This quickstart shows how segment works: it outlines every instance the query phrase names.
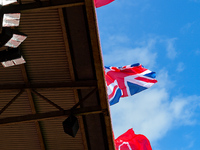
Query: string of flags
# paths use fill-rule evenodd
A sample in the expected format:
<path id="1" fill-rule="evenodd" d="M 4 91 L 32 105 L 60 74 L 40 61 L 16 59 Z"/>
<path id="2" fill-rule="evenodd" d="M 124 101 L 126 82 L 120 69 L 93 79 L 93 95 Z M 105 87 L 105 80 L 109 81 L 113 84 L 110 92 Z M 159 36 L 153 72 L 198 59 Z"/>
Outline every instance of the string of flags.
<path id="1" fill-rule="evenodd" d="M 149 70 L 143 67 L 141 64 L 137 63 L 138 64 L 134 64 L 121 67 L 104 67 L 104 72 L 107 89 L 108 98 L 110 106 L 114 105 L 114 104 L 118 103 L 121 98 L 131 96 L 144 90 L 149 88 L 154 85 L 158 81 L 154 78 L 156 77 L 156 73 Z M 118 150 L 152 150 L 149 140 L 143 135 L 139 134 L 140 135 L 136 135 L 133 130 L 134 129 L 129 129 L 128 131 L 120 136 L 114 141 L 115 143 L 115 149 Z"/>

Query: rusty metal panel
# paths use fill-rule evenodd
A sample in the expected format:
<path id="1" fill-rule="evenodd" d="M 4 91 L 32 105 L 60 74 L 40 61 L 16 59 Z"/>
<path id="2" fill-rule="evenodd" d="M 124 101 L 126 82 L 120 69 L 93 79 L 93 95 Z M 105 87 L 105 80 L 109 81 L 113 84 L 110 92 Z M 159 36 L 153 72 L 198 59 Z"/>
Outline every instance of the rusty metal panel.
<path id="1" fill-rule="evenodd" d="M 38 150 L 42 149 L 40 148 L 38 136 L 36 131 L 35 124 L 32 122 L 28 122 L 30 123 L 16 124 L 8 125 L 4 126 L 0 126 L 0 149 L 3 150 Z"/>
<path id="2" fill-rule="evenodd" d="M 31 82 L 38 82 L 42 83 L 53 82 L 66 82 L 71 80 L 70 77 L 69 70 L 66 53 L 66 49 L 64 45 L 63 36 L 59 18 L 58 10 L 47 10 L 49 11 L 44 11 L 32 13 L 26 13 L 21 15 L 20 31 L 28 35 L 28 38 L 23 42 L 22 47 L 22 52 L 24 57 L 27 62 L 26 64 L 27 72 L 29 78 Z"/>

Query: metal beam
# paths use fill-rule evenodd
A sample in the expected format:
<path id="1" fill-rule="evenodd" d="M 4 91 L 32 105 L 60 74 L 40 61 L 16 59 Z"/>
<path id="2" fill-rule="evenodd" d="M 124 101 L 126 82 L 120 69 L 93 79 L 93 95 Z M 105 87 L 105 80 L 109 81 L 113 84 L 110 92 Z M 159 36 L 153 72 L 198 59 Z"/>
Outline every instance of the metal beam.
<path id="1" fill-rule="evenodd" d="M 66 25 L 63 12 L 63 9 L 59 8 L 58 10 L 61 26 L 62 31 L 63 35 L 63 41 L 65 45 L 67 59 L 69 67 L 70 74 L 72 82 L 73 81 L 75 81 L 75 77 L 74 68 L 72 60 L 71 52 L 70 50 L 71 48 L 69 43 L 68 34 L 70 33 L 67 33 Z M 88 148 L 85 132 L 84 128 L 83 119 L 81 116 L 79 119 L 79 124 L 82 137 L 83 144 L 84 148 L 84 150 L 88 150 Z M 75 98 L 75 102 L 78 103 L 79 103 L 79 100 L 78 93 L 77 89 L 73 89 Z"/>
<path id="2" fill-rule="evenodd" d="M 56 88 L 73 89 L 86 89 L 95 88 L 97 85 L 97 81 L 93 80 L 89 80 L 87 81 L 82 81 L 70 82 L 62 83 L 64 82 L 60 83 L 38 83 L 22 84 L 12 84 L 0 85 L 0 90 L 11 90 L 28 89 L 52 89 Z"/>
<path id="3" fill-rule="evenodd" d="M 59 106 L 47 98 L 36 91 L 32 89 L 31 92 L 35 94 L 47 102 L 61 111 L 65 110 Z"/>
<path id="4" fill-rule="evenodd" d="M 97 88 L 94 89 L 83 98 L 79 100 L 79 102 L 74 105 L 71 109 L 71 111 L 72 111 L 82 104 L 82 103 L 90 97 L 93 93 L 97 91 Z"/>
<path id="5" fill-rule="evenodd" d="M 109 150 L 113 150 L 115 149 L 113 136 L 112 129 L 112 125 L 110 115 L 108 100 L 106 93 L 107 92 L 106 90 L 103 67 L 103 61 L 101 53 L 101 48 L 100 43 L 98 30 L 96 16 L 96 11 L 94 7 L 94 1 L 89 0 L 85 0 L 85 5 L 87 16 L 88 25 L 90 33 L 91 45 L 93 54 L 95 69 L 97 79 L 98 89 L 100 100 L 100 102 L 102 109 L 108 108 L 108 115 L 104 114 L 104 119 L 106 128 L 107 138 L 107 139 Z"/>
<path id="6" fill-rule="evenodd" d="M 34 121 L 35 126 L 38 137 L 40 144 L 41 150 L 45 150 L 45 146 L 43 136 L 41 130 L 40 125 L 38 121 Z M 25 92 L 26 90 L 29 102 L 31 109 L 32 114 L 36 114 L 36 111 L 34 101 L 31 93 L 31 89 L 26 89 Z M 26 69 L 24 64 L 20 65 L 20 67 L 24 81 L 26 85 L 30 85 L 30 84 L 27 73 Z"/>
<path id="7" fill-rule="evenodd" d="M 23 88 L 18 94 L 5 105 L 0 111 L 0 116 L 13 102 L 24 92 Z"/>
<path id="8" fill-rule="evenodd" d="M 10 124 L 14 123 L 18 123 L 34 121 L 39 121 L 43 120 L 56 118 L 70 115 L 71 114 L 71 110 L 65 110 L 61 111 L 54 111 L 45 113 L 33 114 L 26 115 L 22 116 L 15 117 L 11 117 L 0 119 L 0 125 Z M 102 110 L 100 106 L 92 106 L 94 107 L 90 107 L 78 108 L 74 110 L 73 109 L 73 114 L 77 116 L 82 115 L 94 114 L 99 113 L 107 113 L 107 109 Z"/>
<path id="9" fill-rule="evenodd" d="M 75 6 L 84 5 L 84 1 L 82 0 L 52 0 L 50 5 L 49 1 L 38 2 L 30 3 L 19 5 L 13 5 L 3 6 L 1 11 L 2 13 L 17 12 L 15 11 L 25 12 L 40 11 L 42 10 L 51 9 L 67 7 L 71 7 Z"/>

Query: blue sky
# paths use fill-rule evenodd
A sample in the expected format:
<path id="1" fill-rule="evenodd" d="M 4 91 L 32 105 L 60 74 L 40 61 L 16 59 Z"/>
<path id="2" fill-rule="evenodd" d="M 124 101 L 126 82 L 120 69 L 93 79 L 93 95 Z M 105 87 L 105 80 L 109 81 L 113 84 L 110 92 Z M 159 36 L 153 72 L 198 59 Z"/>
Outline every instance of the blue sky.
<path id="1" fill-rule="evenodd" d="M 157 78 L 158 82 L 153 87 L 131 97 L 121 99 L 118 104 L 111 106 L 113 129 L 116 137 L 117 137 L 132 127 L 137 134 L 143 134 L 148 137 L 151 143 L 153 150 L 200 150 L 200 127 L 200 95 L 199 90 L 200 80 L 199 76 L 200 60 L 200 0 L 116 0 L 110 4 L 96 9 L 102 50 L 103 51 L 104 65 L 111 66 L 122 66 L 136 63 L 140 63 L 147 68 L 157 73 Z"/>

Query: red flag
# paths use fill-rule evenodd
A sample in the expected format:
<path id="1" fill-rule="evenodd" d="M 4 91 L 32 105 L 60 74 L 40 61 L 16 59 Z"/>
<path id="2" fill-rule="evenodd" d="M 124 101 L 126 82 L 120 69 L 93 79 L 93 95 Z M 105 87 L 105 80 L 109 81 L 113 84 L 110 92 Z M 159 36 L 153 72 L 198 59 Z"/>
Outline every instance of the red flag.
<path id="1" fill-rule="evenodd" d="M 114 1 L 115 0 L 94 0 L 94 4 L 96 8 L 106 5 Z"/>
<path id="2" fill-rule="evenodd" d="M 116 139 L 115 140 L 115 149 L 118 150 L 152 150 L 149 140 L 143 135 L 139 134 L 135 134 L 133 130 L 134 129 L 129 129 L 129 130 L 120 136 Z"/>

